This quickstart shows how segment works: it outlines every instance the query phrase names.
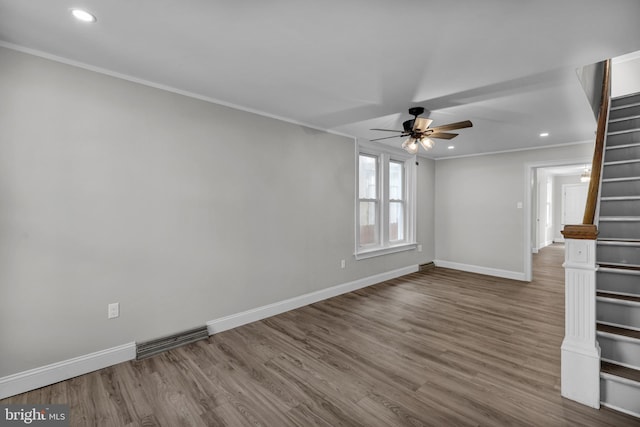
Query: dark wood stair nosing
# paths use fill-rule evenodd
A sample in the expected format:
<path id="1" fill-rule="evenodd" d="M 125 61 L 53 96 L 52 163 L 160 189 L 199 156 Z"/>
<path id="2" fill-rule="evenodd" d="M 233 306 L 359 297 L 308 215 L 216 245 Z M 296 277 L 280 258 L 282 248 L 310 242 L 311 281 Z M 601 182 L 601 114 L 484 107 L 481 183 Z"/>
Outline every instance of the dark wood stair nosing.
<path id="1" fill-rule="evenodd" d="M 604 291 L 600 290 L 596 291 L 596 297 L 599 297 L 613 299 L 623 301 L 627 301 L 635 303 L 640 304 L 640 296 L 620 295 L 621 294 L 611 293 Z"/>
<path id="2" fill-rule="evenodd" d="M 640 342 L 640 331 L 625 328 L 621 327 L 603 324 L 599 322 L 596 325 L 596 330 L 599 332 L 607 333 L 609 334 L 623 336 L 629 338 L 636 339 Z"/>
<path id="3" fill-rule="evenodd" d="M 596 261 L 599 267 L 601 268 L 618 270 L 624 272 L 636 272 L 640 273 L 640 267 L 634 265 L 609 263 Z M 631 273 L 629 274 L 633 274 L 635 273 Z"/>
<path id="4" fill-rule="evenodd" d="M 635 369 L 622 366 L 611 362 L 601 361 L 601 372 L 628 380 L 638 383 L 639 388 L 640 386 L 640 370 Z"/>

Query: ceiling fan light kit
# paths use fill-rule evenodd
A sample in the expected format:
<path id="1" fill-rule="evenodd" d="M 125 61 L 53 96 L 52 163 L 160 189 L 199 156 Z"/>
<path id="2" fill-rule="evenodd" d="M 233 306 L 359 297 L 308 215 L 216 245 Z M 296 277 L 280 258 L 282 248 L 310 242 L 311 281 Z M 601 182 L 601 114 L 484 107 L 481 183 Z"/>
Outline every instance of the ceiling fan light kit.
<path id="1" fill-rule="evenodd" d="M 431 149 L 435 145 L 435 141 L 432 140 L 432 139 L 425 137 L 424 137 L 419 140 L 421 145 L 425 151 L 427 151 Z"/>
<path id="2" fill-rule="evenodd" d="M 436 142 L 431 138 L 444 139 L 454 139 L 459 134 L 446 132 L 450 130 L 472 127 L 472 123 L 468 120 L 439 126 L 433 128 L 429 128 L 433 120 L 419 116 L 424 113 L 424 107 L 413 107 L 408 110 L 410 114 L 415 118 L 403 122 L 403 130 L 377 129 L 370 129 L 373 130 L 391 132 L 395 132 L 400 134 L 394 136 L 374 139 L 371 141 L 376 141 L 399 137 L 410 137 L 402 143 L 401 147 L 412 155 L 418 153 L 418 145 L 421 145 L 425 151 L 432 149 Z"/>

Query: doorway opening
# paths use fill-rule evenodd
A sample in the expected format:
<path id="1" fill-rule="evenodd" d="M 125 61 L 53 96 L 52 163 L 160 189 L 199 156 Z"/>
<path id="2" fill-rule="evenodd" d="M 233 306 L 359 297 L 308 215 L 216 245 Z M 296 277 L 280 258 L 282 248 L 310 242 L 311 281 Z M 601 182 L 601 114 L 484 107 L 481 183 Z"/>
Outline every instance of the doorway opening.
<path id="1" fill-rule="evenodd" d="M 530 282 L 533 278 L 532 263 L 532 256 L 544 248 L 553 244 L 562 247 L 564 242 L 561 230 L 568 224 L 581 223 L 584 210 L 588 183 L 581 181 L 581 177 L 586 167 L 590 167 L 591 159 L 576 159 L 576 161 L 551 162 L 536 164 L 530 164 L 525 167 L 526 179 L 526 199 L 529 205 L 525 214 L 525 246 L 524 251 L 525 279 Z"/>

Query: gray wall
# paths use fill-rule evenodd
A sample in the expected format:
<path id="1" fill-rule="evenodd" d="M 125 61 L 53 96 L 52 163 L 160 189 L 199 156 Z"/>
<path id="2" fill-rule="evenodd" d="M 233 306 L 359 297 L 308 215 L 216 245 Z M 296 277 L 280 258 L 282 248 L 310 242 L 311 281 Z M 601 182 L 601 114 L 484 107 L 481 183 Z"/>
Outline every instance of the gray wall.
<path id="1" fill-rule="evenodd" d="M 602 89 L 605 67 L 605 63 L 603 60 L 602 62 L 591 64 L 578 69 L 577 72 L 578 78 L 584 90 L 596 120 L 597 120 L 599 114 L 600 106 L 602 99 Z"/>
<path id="2" fill-rule="evenodd" d="M 6 49 L 0 47 L 0 377 L 137 340 L 142 341 L 198 326 L 217 318 L 402 267 L 428 262 L 434 259 L 434 161 L 421 159 L 418 171 L 418 241 L 424 245 L 423 253 L 412 251 L 360 261 L 353 260 L 354 242 L 355 150 L 352 140 L 182 96 Z M 121 318 L 107 321 L 107 303 L 121 303 Z M 340 259 L 347 259 L 346 269 L 340 269 Z"/>
<path id="3" fill-rule="evenodd" d="M 640 92 L 640 78 L 637 77 L 640 75 L 640 57 L 636 56 L 632 59 L 623 61 L 625 62 L 614 63 L 612 67 L 612 82 L 611 93 L 612 97 L 622 96 L 628 94 Z"/>
<path id="4" fill-rule="evenodd" d="M 525 165 L 529 163 L 539 163 L 559 164 L 565 158 L 569 164 L 580 158 L 590 158 L 593 153 L 593 144 L 578 144 L 561 147 L 460 158 L 437 160 L 436 165 L 436 211 L 436 259 L 486 268 L 498 269 L 519 273 L 524 273 L 524 244 L 525 210 L 516 208 L 518 202 L 525 202 Z"/>

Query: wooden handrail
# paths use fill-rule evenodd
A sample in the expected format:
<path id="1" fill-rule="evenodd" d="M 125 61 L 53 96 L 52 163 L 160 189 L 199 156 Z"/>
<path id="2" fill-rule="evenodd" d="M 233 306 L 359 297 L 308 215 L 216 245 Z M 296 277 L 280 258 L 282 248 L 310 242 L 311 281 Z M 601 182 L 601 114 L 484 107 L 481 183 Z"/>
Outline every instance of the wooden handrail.
<path id="1" fill-rule="evenodd" d="M 608 116 L 610 92 L 610 82 L 611 60 L 607 59 L 604 64 L 604 73 L 602 87 L 602 95 L 598 117 L 595 147 L 592 163 L 591 172 L 591 176 L 588 190 L 587 199 L 583 220 L 583 224 L 588 225 L 593 225 L 594 223 L 602 166 L 605 140 Z"/>
<path id="2" fill-rule="evenodd" d="M 591 169 L 591 173 L 584 215 L 582 224 L 576 225 L 566 225 L 561 232 L 565 238 L 576 239 L 597 240 L 598 231 L 594 222 L 597 203 L 603 159 L 606 132 L 607 126 L 610 97 L 611 60 L 607 59 L 604 63 L 604 69 L 602 87 L 602 93 L 598 117 L 595 146 Z"/>

